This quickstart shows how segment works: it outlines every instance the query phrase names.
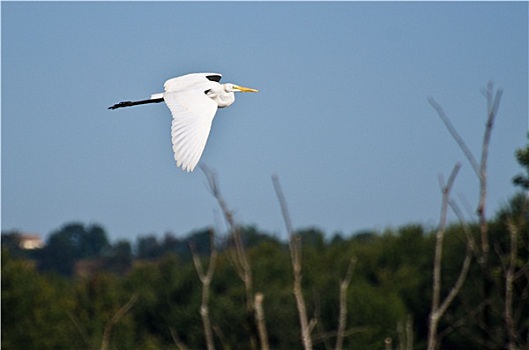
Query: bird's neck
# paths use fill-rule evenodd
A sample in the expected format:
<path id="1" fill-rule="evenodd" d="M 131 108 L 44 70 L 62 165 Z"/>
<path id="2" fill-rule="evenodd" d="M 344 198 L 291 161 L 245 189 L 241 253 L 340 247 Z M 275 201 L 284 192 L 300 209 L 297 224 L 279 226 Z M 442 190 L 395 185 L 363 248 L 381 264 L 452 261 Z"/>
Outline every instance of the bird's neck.
<path id="1" fill-rule="evenodd" d="M 215 90 L 210 90 L 207 94 L 211 99 L 217 103 L 218 107 L 218 108 L 222 108 L 230 106 L 235 100 L 235 97 L 233 92 L 226 92 L 222 87 L 221 89 Z"/>

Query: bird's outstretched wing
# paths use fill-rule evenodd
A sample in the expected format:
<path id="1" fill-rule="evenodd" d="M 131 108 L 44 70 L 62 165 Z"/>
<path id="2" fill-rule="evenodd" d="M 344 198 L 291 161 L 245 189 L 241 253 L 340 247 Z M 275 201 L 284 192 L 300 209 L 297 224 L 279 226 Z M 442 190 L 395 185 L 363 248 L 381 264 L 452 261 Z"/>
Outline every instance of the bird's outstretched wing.
<path id="1" fill-rule="evenodd" d="M 174 91 L 172 92 L 181 91 L 192 90 L 200 87 L 205 84 L 207 85 L 210 82 L 219 82 L 222 76 L 220 73 L 192 73 L 185 75 L 181 76 L 167 80 L 164 84 L 164 90 L 167 92 Z"/>
<path id="2" fill-rule="evenodd" d="M 206 95 L 201 89 L 169 91 L 166 90 L 163 97 L 173 116 L 172 127 L 172 132 L 171 132 L 174 156 L 177 166 L 188 172 L 193 170 L 198 163 L 206 144 L 210 132 L 212 121 L 217 110 L 217 104 Z"/>

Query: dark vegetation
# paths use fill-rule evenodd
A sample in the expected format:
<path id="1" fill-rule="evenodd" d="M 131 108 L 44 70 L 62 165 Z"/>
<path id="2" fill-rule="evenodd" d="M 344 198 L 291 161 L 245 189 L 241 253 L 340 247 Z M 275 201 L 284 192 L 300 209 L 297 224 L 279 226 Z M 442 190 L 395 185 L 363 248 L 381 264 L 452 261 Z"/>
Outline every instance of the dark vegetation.
<path id="1" fill-rule="evenodd" d="M 96 225 L 68 224 L 49 236 L 44 248 L 37 250 L 20 250 L 17 245 L 17 232 L 2 235 L 2 348 L 7 349 L 91 349 L 100 347 L 104 326 L 135 292 L 139 296 L 136 304 L 115 327 L 110 344 L 112 349 L 176 349 L 170 329 L 177 331 L 182 342 L 195 349 L 206 348 L 199 312 L 200 300 L 200 283 L 192 263 L 189 242 L 203 257 L 209 255 L 209 229 L 193 233 L 181 240 L 168 233 L 161 240 L 153 236 L 138 237 L 134 243 L 122 241 L 110 244 L 103 228 Z M 348 237 L 336 235 L 327 239 L 324 233 L 314 228 L 298 231 L 303 243 L 303 285 L 309 315 L 316 317 L 318 326 L 313 333 L 315 348 L 325 348 L 325 343 L 334 344 L 339 310 L 339 283 L 345 274 L 349 259 L 354 256 L 357 260 L 348 296 L 348 333 L 344 341 L 345 348 L 380 349 L 389 336 L 397 345 L 408 318 L 413 321 L 415 348 L 425 348 L 430 307 L 434 238 L 432 230 L 419 225 L 408 225 L 394 230 L 362 233 Z M 270 348 L 292 349 L 300 348 L 296 308 L 291 289 L 292 281 L 287 243 L 253 227 L 243 227 L 242 236 L 253 265 L 254 289 L 263 293 Z M 515 311 L 521 338 L 526 340 L 529 317 L 527 260 L 529 236 L 527 202 L 524 194 L 519 194 L 489 222 L 494 253 L 491 264 L 494 276 L 493 299 L 485 301 L 493 306 L 493 330 L 498 349 L 503 348 L 506 340 L 503 312 L 504 278 L 502 274 L 510 248 L 507 218 L 512 217 L 519 221 L 520 234 L 517 265 L 521 274 L 515 284 Z M 219 255 L 211 288 L 211 317 L 217 345 L 222 348 L 248 349 L 249 330 L 244 307 L 244 289 L 231 264 L 229 237 L 218 241 Z M 481 280 L 480 269 L 473 266 L 459 297 L 449 311 L 441 328 L 447 330 L 442 343 L 449 349 L 482 349 L 474 340 L 480 336 L 480 326 L 472 317 L 483 302 L 477 287 Z M 443 265 L 447 286 L 455 279 L 465 253 L 460 224 L 453 224 L 447 229 Z M 470 228 L 477 236 L 478 228 L 474 225 Z"/>

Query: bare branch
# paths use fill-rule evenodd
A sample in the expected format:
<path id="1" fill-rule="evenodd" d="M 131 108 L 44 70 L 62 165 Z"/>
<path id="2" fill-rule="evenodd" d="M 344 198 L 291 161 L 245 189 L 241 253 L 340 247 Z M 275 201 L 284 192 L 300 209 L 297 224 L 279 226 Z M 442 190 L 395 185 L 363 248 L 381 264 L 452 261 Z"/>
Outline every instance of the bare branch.
<path id="1" fill-rule="evenodd" d="M 494 95 L 493 90 L 493 86 L 492 82 L 489 82 L 485 94 L 487 101 L 487 120 L 483 138 L 481 159 L 478 177 L 480 181 L 479 184 L 479 201 L 477 211 L 479 217 L 481 236 L 481 245 L 482 254 L 481 261 L 485 268 L 487 268 L 489 247 L 488 236 L 488 226 L 486 218 L 486 211 L 485 209 L 487 193 L 487 165 L 489 148 L 493 125 L 498 111 L 502 94 L 502 90 L 498 89 Z"/>
<path id="2" fill-rule="evenodd" d="M 453 125 L 449 119 L 446 115 L 442 107 L 431 97 L 428 100 L 430 104 L 437 112 L 439 116 L 454 139 L 467 158 L 476 174 L 479 178 L 480 175 L 479 166 L 474 156 L 464 141 L 456 130 Z"/>
<path id="3" fill-rule="evenodd" d="M 196 251 L 193 243 L 190 243 L 193 261 L 196 271 L 202 284 L 202 294 L 200 312 L 203 324 L 207 347 L 208 350 L 214 350 L 213 334 L 211 324 L 209 317 L 209 297 L 210 287 L 215 267 L 217 256 L 217 252 L 215 244 L 214 232 L 211 230 L 209 231 L 210 237 L 210 253 L 208 271 L 205 274 L 200 259 L 200 258 Z"/>
<path id="4" fill-rule="evenodd" d="M 293 234 L 293 229 L 285 198 L 281 188 L 280 186 L 279 179 L 277 175 L 272 175 L 272 179 L 274 186 L 275 191 L 280 205 L 283 217 L 286 227 L 287 232 L 291 237 Z"/>
<path id="5" fill-rule="evenodd" d="M 333 348 L 329 340 L 330 336 L 334 337 L 337 335 L 333 332 L 326 332 L 321 321 L 321 299 L 319 294 L 317 290 L 314 290 L 314 318 L 318 321 L 316 325 L 316 331 L 312 336 L 313 341 L 319 341 L 322 343 L 325 350 L 330 350 Z"/>
<path id="6" fill-rule="evenodd" d="M 341 350 L 343 347 L 343 342 L 345 333 L 347 318 L 347 291 L 352 278 L 353 271 L 356 264 L 356 257 L 352 257 L 349 262 L 349 263 L 345 277 L 340 283 L 339 306 L 339 315 L 337 335 L 335 350 Z"/>
<path id="7" fill-rule="evenodd" d="M 218 325 L 214 325 L 213 328 L 214 331 L 217 337 L 221 344 L 223 349 L 230 349 L 230 347 L 222 330 Z"/>
<path id="8" fill-rule="evenodd" d="M 481 150 L 481 156 L 479 164 L 474 156 L 453 126 L 441 107 L 430 97 L 429 102 L 437 112 L 452 136 L 467 158 L 475 172 L 479 181 L 479 198 L 476 211 L 478 216 L 481 238 L 479 254 L 477 260 L 481 267 L 483 276 L 482 281 L 482 291 L 484 300 L 489 300 L 492 296 L 492 286 L 494 282 L 491 274 L 489 254 L 490 246 L 489 240 L 488 225 L 486 217 L 487 179 L 487 168 L 489 148 L 494 122 L 497 115 L 502 94 L 502 90 L 493 91 L 493 85 L 490 81 L 483 93 L 487 102 L 487 118 Z M 486 330 L 491 324 L 491 306 L 486 303 L 480 316 L 481 322 L 485 325 L 482 329 L 482 334 L 483 342 L 490 338 L 490 333 Z"/>
<path id="9" fill-rule="evenodd" d="M 278 177 L 275 174 L 272 178 L 274 187 L 281 209 L 289 237 L 289 245 L 294 278 L 294 284 L 293 289 L 296 301 L 300 321 L 302 342 L 305 350 L 309 350 L 312 349 L 312 345 L 311 332 L 316 324 L 315 320 L 313 318 L 309 323 L 307 315 L 306 307 L 302 291 L 301 281 L 302 277 L 301 273 L 302 269 L 301 262 L 301 240 L 298 234 L 295 234 L 293 230 L 285 198 L 280 185 Z"/>
<path id="10" fill-rule="evenodd" d="M 309 323 L 308 327 L 308 331 L 309 337 L 310 335 L 316 326 L 318 322 L 316 318 L 312 318 Z"/>
<path id="11" fill-rule="evenodd" d="M 229 210 L 228 206 L 220 192 L 216 174 L 203 164 L 199 165 L 206 176 L 210 192 L 217 202 L 222 211 L 229 228 L 230 232 L 235 244 L 235 254 L 232 255 L 232 261 L 239 276 L 245 286 L 246 293 L 247 309 L 253 312 L 253 302 L 252 283 L 251 266 L 245 250 L 240 230 L 235 223 L 233 216 L 233 212 Z"/>
<path id="12" fill-rule="evenodd" d="M 441 268 L 444 234 L 446 225 L 450 191 L 461 166 L 458 162 L 454 167 L 446 185 L 444 185 L 442 179 L 440 180 L 442 189 L 442 202 L 439 227 L 436 233 L 436 238 L 434 262 L 433 272 L 432 303 L 430 317 L 428 340 L 428 350 L 436 350 L 438 343 L 438 337 L 437 330 L 439 321 L 445 311 L 440 310 L 441 273 Z"/>
<path id="13" fill-rule="evenodd" d="M 239 277 L 242 280 L 245 287 L 246 299 L 246 308 L 248 315 L 254 317 L 253 313 L 255 312 L 254 308 L 253 293 L 253 279 L 250 261 L 246 252 L 243 241 L 240 228 L 235 223 L 232 210 L 230 211 L 220 191 L 217 180 L 216 174 L 203 164 L 200 165 L 200 166 L 206 177 L 208 183 L 209 189 L 211 193 L 218 203 L 222 211 L 235 244 L 235 253 L 230 253 L 232 258 L 232 262 Z M 251 332 L 250 337 L 251 348 L 256 347 L 256 337 Z M 248 320 L 252 319 L 248 316 Z M 249 327 L 247 328 L 251 329 L 254 327 Z"/>
<path id="14" fill-rule="evenodd" d="M 464 282 L 466 279 L 470 266 L 474 249 L 473 239 L 467 242 L 467 248 L 464 260 L 458 277 L 456 282 L 443 302 L 440 306 L 438 311 L 441 318 L 443 314 L 444 315 L 447 309 L 452 302 L 460 291 Z M 469 234 L 466 235 L 469 237 Z"/>
<path id="15" fill-rule="evenodd" d="M 256 293 L 254 301 L 255 313 L 256 322 L 258 330 L 260 341 L 261 346 L 261 350 L 268 350 L 269 348 L 268 339 L 265 320 L 264 312 L 262 304 L 264 297 L 263 293 Z"/>
<path id="16" fill-rule="evenodd" d="M 411 315 L 408 315 L 405 322 L 399 322 L 397 326 L 397 330 L 399 335 L 399 343 L 398 350 L 413 350 L 413 320 Z"/>
<path id="17" fill-rule="evenodd" d="M 189 350 L 189 349 L 181 340 L 178 336 L 176 331 L 173 327 L 169 327 L 169 328 L 171 335 L 172 338 L 176 346 L 181 350 Z"/>
<path id="18" fill-rule="evenodd" d="M 110 339 L 112 329 L 115 324 L 133 307 L 136 302 L 138 298 L 138 293 L 134 293 L 126 304 L 124 305 L 117 311 L 106 325 L 104 329 L 101 347 L 100 350 L 107 350 Z"/>
<path id="19" fill-rule="evenodd" d="M 470 249 L 471 251 L 475 251 L 476 244 L 470 228 L 466 222 L 464 218 L 464 216 L 461 210 L 455 201 L 449 200 L 449 205 L 450 207 L 457 217 L 462 227 L 466 237 L 467 249 Z"/>
<path id="20" fill-rule="evenodd" d="M 217 201 L 223 213 L 225 219 L 229 226 L 230 230 L 234 230 L 235 225 L 233 217 L 233 213 L 229 209 L 225 201 L 220 192 L 218 184 L 217 177 L 214 171 L 210 170 L 207 166 L 202 163 L 201 162 L 200 167 L 205 175 L 208 183 L 209 190 L 212 195 Z"/>
<path id="21" fill-rule="evenodd" d="M 84 328 L 75 315 L 70 311 L 66 311 L 67 315 L 70 319 L 79 333 L 84 344 L 87 349 L 89 346 L 88 344 L 86 332 Z"/>
<path id="22" fill-rule="evenodd" d="M 487 262 L 489 249 L 488 234 L 488 227 L 485 214 L 485 209 L 487 190 L 487 165 L 489 148 L 493 125 L 498 112 L 502 94 L 502 90 L 498 89 L 494 95 L 492 82 L 489 82 L 486 90 L 482 91 L 487 100 L 487 119 L 481 151 L 481 157 L 479 165 L 474 156 L 464 141 L 453 126 L 451 122 L 440 105 L 434 99 L 430 97 L 429 102 L 436 111 L 441 119 L 456 142 L 467 158 L 479 180 L 479 201 L 477 211 L 479 217 L 481 236 L 481 257 L 480 262 L 485 266 Z"/>

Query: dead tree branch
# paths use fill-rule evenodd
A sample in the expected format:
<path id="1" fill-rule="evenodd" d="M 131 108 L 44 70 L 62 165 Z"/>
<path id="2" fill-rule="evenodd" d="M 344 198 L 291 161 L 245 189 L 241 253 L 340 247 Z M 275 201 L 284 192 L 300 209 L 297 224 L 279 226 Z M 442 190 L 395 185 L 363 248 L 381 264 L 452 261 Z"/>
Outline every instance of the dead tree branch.
<path id="1" fill-rule="evenodd" d="M 113 326 L 133 307 L 136 302 L 138 298 L 138 294 L 134 293 L 126 304 L 121 307 L 113 316 L 106 325 L 104 329 L 101 347 L 100 350 L 107 350 Z"/>
<path id="2" fill-rule="evenodd" d="M 433 278 L 433 288 L 432 303 L 430 317 L 428 340 L 428 350 L 436 350 L 438 343 L 438 325 L 440 319 L 446 310 L 447 304 L 445 299 L 442 306 L 440 301 L 441 283 L 441 269 L 443 245 L 444 235 L 446 226 L 450 192 L 458 172 L 461 166 L 458 162 L 454 167 L 446 185 L 440 176 L 442 192 L 442 202 L 439 227 L 436 233 L 435 253 L 434 257 Z"/>
<path id="3" fill-rule="evenodd" d="M 208 187 L 212 195 L 216 200 L 221 209 L 228 226 L 235 245 L 235 251 L 232 257 L 232 262 L 239 277 L 242 280 L 245 287 L 246 299 L 246 308 L 248 316 L 248 320 L 255 318 L 254 311 L 253 280 L 251 264 L 245 249 L 240 228 L 236 224 L 233 216 L 233 212 L 229 209 L 223 197 L 220 192 L 216 174 L 203 164 L 199 165 L 207 178 Z M 247 324 L 247 329 L 249 330 L 250 344 L 251 349 L 256 348 L 257 344 L 255 335 L 252 331 L 253 327 Z"/>
<path id="4" fill-rule="evenodd" d="M 398 322 L 397 329 L 399 337 L 399 343 L 398 350 L 413 350 L 413 320 L 411 315 L 408 315 L 406 321 L 407 322 Z"/>
<path id="5" fill-rule="evenodd" d="M 482 262 L 487 261 L 489 251 L 488 232 L 485 210 L 487 191 L 487 168 L 489 148 L 493 125 L 498 112 L 500 102 L 503 90 L 499 89 L 494 94 L 493 89 L 493 85 L 491 81 L 483 92 L 487 100 L 487 119 L 483 139 L 481 151 L 481 158 L 479 164 L 462 138 L 456 130 L 442 108 L 433 98 L 429 97 L 429 102 L 436 111 L 450 133 L 467 158 L 479 180 L 479 203 L 476 211 L 478 215 L 480 224 L 481 238 Z"/>
<path id="6" fill-rule="evenodd" d="M 281 209 L 287 232 L 289 236 L 289 244 L 294 281 L 293 291 L 295 296 L 301 328 L 301 338 L 305 350 L 309 350 L 312 349 L 312 345 L 311 332 L 316 324 L 314 319 L 309 322 L 307 315 L 306 307 L 303 295 L 301 282 L 302 280 L 301 247 L 301 239 L 298 234 L 294 233 L 291 222 L 285 198 L 280 185 L 278 177 L 274 175 L 272 179 L 274 187 Z"/>
<path id="7" fill-rule="evenodd" d="M 480 176 L 479 166 L 477 161 L 472 153 L 449 119 L 441 106 L 431 97 L 428 100 L 430 104 L 436 111 L 448 130 L 449 132 L 465 155 L 472 167 L 478 177 Z"/>
<path id="8" fill-rule="evenodd" d="M 254 302 L 255 312 L 255 316 L 260 340 L 261 350 L 268 350 L 269 348 L 267 332 L 265 319 L 263 306 L 262 305 L 264 297 L 262 293 L 256 293 Z"/>
<path id="9" fill-rule="evenodd" d="M 454 285 L 439 308 L 439 312 L 441 313 L 441 317 L 445 314 L 447 309 L 452 302 L 455 298 L 461 289 L 466 278 L 470 267 L 475 246 L 474 240 L 468 226 L 464 221 L 462 214 L 455 202 L 449 200 L 449 204 L 452 209 L 456 215 L 459 219 L 465 233 L 466 237 L 466 252 L 464 260 L 458 277 Z"/>
<path id="10" fill-rule="evenodd" d="M 436 111 L 452 136 L 469 161 L 479 181 L 479 194 L 478 205 L 476 211 L 478 216 L 481 238 L 479 255 L 477 260 L 481 267 L 483 276 L 482 281 L 482 291 L 484 300 L 490 300 L 492 296 L 492 290 L 494 282 L 491 274 L 489 254 L 490 248 L 488 226 L 486 215 L 487 181 L 487 169 L 489 148 L 494 122 L 497 115 L 503 90 L 499 89 L 494 92 L 492 82 L 489 82 L 483 93 L 487 101 L 487 118 L 481 150 L 481 157 L 479 163 L 461 137 L 457 132 L 441 107 L 433 98 L 429 98 L 429 102 Z M 487 326 L 491 324 L 490 320 L 491 308 L 487 303 L 481 315 L 482 323 Z M 482 333 L 483 340 L 490 338 L 490 335 L 485 328 Z"/>
<path id="11" fill-rule="evenodd" d="M 221 210 L 226 221 L 235 245 L 235 253 L 232 260 L 236 271 L 239 277 L 243 282 L 245 286 L 247 309 L 253 312 L 253 299 L 252 286 L 253 282 L 250 262 L 246 253 L 240 229 L 235 223 L 232 211 L 230 211 L 223 197 L 220 192 L 216 174 L 203 164 L 200 165 L 200 166 L 206 177 L 208 184 L 209 191 L 216 200 Z"/>
<path id="12" fill-rule="evenodd" d="M 77 318 L 74 314 L 73 312 L 69 311 L 65 312 L 70 319 L 79 333 L 84 344 L 87 349 L 89 347 L 88 338 L 86 334 L 86 332 L 84 328 Z"/>
<path id="13" fill-rule="evenodd" d="M 176 331 L 173 327 L 169 327 L 169 328 L 173 341 L 177 347 L 181 350 L 189 350 L 189 349 L 181 340 L 178 336 Z"/>
<path id="14" fill-rule="evenodd" d="M 482 151 L 479 172 L 479 201 L 477 211 L 479 217 L 481 236 L 482 234 L 482 263 L 486 266 L 488 266 L 489 243 L 488 238 L 488 226 L 486 218 L 487 177 L 487 169 L 489 148 L 493 125 L 497 114 L 502 94 L 502 90 L 498 89 L 494 95 L 493 90 L 493 85 L 490 81 L 484 94 L 487 100 L 487 119 L 482 146 Z"/>
<path id="15" fill-rule="evenodd" d="M 202 284 L 202 296 L 201 300 L 200 313 L 203 323 L 207 347 L 208 350 L 214 350 L 213 334 L 209 314 L 209 299 L 210 287 L 215 268 L 217 256 L 217 252 L 215 244 L 215 239 L 213 230 L 210 230 L 210 250 L 209 265 L 206 273 L 205 273 L 199 256 L 196 251 L 193 242 L 190 243 L 190 247 L 192 254 L 193 262 L 197 273 Z"/>
<path id="16" fill-rule="evenodd" d="M 347 291 L 351 281 L 355 265 L 357 261 L 355 257 L 352 257 L 349 262 L 347 270 L 345 277 L 340 283 L 339 306 L 339 315 L 337 335 L 336 341 L 335 350 L 341 350 L 343 347 L 343 342 L 345 334 L 347 319 Z"/>
<path id="17" fill-rule="evenodd" d="M 232 211 L 230 211 L 223 197 L 220 192 L 217 179 L 216 173 L 211 170 L 204 164 L 200 164 L 200 167 L 204 174 L 205 174 L 208 185 L 208 189 L 219 205 L 219 206 L 223 213 L 225 219 L 228 225 L 230 230 L 234 230 L 235 224 Z"/>
<path id="18" fill-rule="evenodd" d="M 317 320 L 316 327 L 315 327 L 317 331 L 312 335 L 312 339 L 315 343 L 317 341 L 321 342 L 325 350 L 330 350 L 333 348 L 330 342 L 330 336 L 331 332 L 328 332 L 324 329 L 323 324 L 320 320 L 321 320 L 321 299 L 319 294 L 317 290 L 312 293 L 314 293 L 314 319 Z M 337 336 L 333 331 L 332 336 L 333 337 Z"/>

